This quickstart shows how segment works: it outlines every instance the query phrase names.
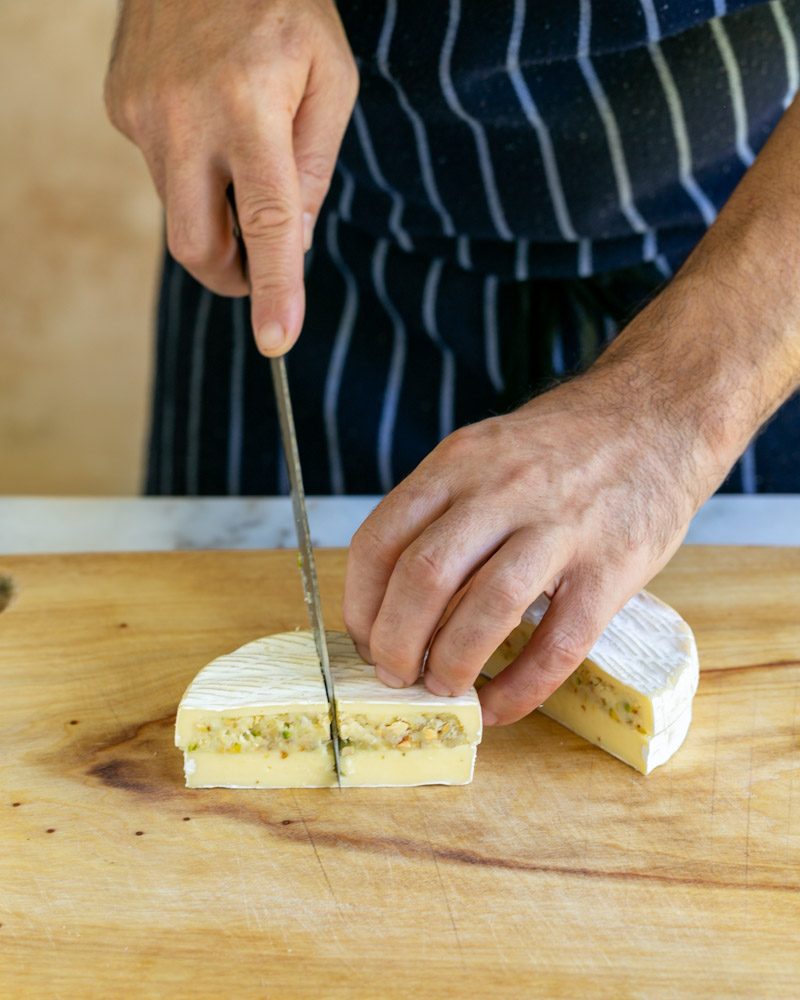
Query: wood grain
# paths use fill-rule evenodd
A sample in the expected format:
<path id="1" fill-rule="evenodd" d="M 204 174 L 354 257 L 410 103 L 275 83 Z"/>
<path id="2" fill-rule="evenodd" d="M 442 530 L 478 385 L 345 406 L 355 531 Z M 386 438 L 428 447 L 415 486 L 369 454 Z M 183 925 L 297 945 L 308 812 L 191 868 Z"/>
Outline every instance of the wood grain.
<path id="1" fill-rule="evenodd" d="M 800 550 L 683 549 L 651 588 L 684 614 L 696 630 L 703 670 L 689 741 L 669 764 L 644 778 L 540 715 L 486 734 L 471 787 L 325 791 L 190 791 L 183 788 L 180 755 L 171 744 L 175 706 L 187 682 L 208 659 L 259 635 L 305 623 L 301 591 L 293 552 L 181 553 L 0 559 L 0 574 L 13 577 L 16 594 L 0 619 L 0 997 L 467 997 L 796 997 L 800 965 L 800 738 Z M 323 550 L 319 569 L 329 625 L 338 627 L 344 554 Z"/>

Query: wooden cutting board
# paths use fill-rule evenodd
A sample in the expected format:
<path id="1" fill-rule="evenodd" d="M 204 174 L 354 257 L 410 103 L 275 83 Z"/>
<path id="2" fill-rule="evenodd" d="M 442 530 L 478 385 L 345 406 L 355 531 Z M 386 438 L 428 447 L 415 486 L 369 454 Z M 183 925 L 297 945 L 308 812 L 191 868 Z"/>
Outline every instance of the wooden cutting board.
<path id="1" fill-rule="evenodd" d="M 800 550 L 685 548 L 651 588 L 686 616 L 696 631 L 703 670 L 690 738 L 674 760 L 645 778 L 540 715 L 485 734 L 472 786 L 453 788 L 275 791 L 186 790 L 172 735 L 175 707 L 186 684 L 207 660 L 259 635 L 306 624 L 295 552 L 212 552 L 0 559 L 0 572 L 13 577 L 17 594 L 0 619 L 0 997 L 27 997 L 446 998 L 527 997 L 797 997 L 800 970 Z M 324 550 L 318 559 L 328 624 L 339 628 L 344 553 Z"/>

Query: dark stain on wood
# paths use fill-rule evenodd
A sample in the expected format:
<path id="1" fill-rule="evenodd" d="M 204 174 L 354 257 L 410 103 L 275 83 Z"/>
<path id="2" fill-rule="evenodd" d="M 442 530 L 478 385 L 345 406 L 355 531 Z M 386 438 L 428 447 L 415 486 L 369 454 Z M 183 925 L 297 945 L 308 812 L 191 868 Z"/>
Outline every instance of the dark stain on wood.
<path id="1" fill-rule="evenodd" d="M 138 762 L 116 758 L 103 763 L 95 764 L 86 771 L 87 775 L 98 779 L 105 785 L 123 791 L 157 798 L 158 786 L 147 781 L 147 776 L 142 774 L 142 769 Z"/>
<path id="2" fill-rule="evenodd" d="M 796 659 L 784 659 L 761 663 L 740 665 L 707 669 L 701 669 L 701 680 L 706 677 L 715 676 L 722 676 L 735 673 L 742 673 L 757 670 L 765 670 L 773 668 L 795 667 L 800 666 L 800 660 Z"/>
<path id="3" fill-rule="evenodd" d="M 483 855 L 476 852 L 450 848 L 398 838 L 358 838 L 345 833 L 330 833 L 314 830 L 313 835 L 314 846 L 321 845 L 389 854 L 398 853 L 420 857 L 434 857 L 437 861 L 534 874 L 549 874 L 575 878 L 652 883 L 704 888 L 743 890 L 763 890 L 800 893 L 800 884 L 741 882 L 684 875 L 679 873 L 647 872 L 593 868 L 581 866 L 539 864 L 516 858 Z"/>
<path id="4" fill-rule="evenodd" d="M 135 723 L 125 726 L 101 739 L 93 741 L 93 752 L 99 754 L 110 751 L 115 751 L 130 743 L 157 742 L 160 750 L 164 747 L 164 740 L 160 735 L 156 737 L 151 731 L 155 729 L 174 728 L 175 713 L 172 714 L 155 719 Z"/>
<path id="5" fill-rule="evenodd" d="M 98 780 L 107 786 L 154 800 L 167 799 L 174 794 L 173 788 L 181 781 L 180 758 L 171 746 L 171 733 L 175 718 L 173 714 L 158 719 L 135 723 L 108 733 L 91 733 L 91 726 L 87 726 L 85 735 L 74 738 L 41 756 L 39 762 L 61 778 L 74 777 L 83 783 L 87 777 Z"/>
<path id="6" fill-rule="evenodd" d="M 11 577 L 4 574 L 0 574 L 0 612 L 4 611 L 10 604 L 15 594 L 15 590 L 13 581 Z"/>

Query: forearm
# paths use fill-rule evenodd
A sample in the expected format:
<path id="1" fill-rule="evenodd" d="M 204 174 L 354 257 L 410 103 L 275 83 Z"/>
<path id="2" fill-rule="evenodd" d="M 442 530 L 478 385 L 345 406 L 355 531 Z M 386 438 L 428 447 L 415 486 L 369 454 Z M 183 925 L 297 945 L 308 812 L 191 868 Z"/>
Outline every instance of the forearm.
<path id="1" fill-rule="evenodd" d="M 705 237 L 700 242 L 672 283 L 617 339 L 598 362 L 597 370 L 612 365 L 625 372 L 633 391 L 669 412 L 671 420 L 684 423 L 694 437 L 698 454 L 717 463 L 722 477 L 763 423 L 800 384 L 800 173 L 800 101 L 795 101 Z"/>

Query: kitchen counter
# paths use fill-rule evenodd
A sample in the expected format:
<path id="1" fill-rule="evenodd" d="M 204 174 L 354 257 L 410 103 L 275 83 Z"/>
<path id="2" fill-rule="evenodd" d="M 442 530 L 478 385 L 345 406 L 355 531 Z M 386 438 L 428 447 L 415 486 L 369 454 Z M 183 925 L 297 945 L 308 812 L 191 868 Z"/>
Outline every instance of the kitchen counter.
<path id="1" fill-rule="evenodd" d="M 291 507 L 288 497 L 250 498 L 88 498 L 0 497 L 0 554 L 211 549 L 283 548 L 295 546 Z M 696 544 L 724 544 L 800 546 L 800 495 L 722 496 L 712 497 L 693 520 L 685 541 Z M 356 528 L 381 499 L 377 496 L 359 497 L 312 497 L 307 500 L 313 541 L 319 546 L 346 546 Z"/>

